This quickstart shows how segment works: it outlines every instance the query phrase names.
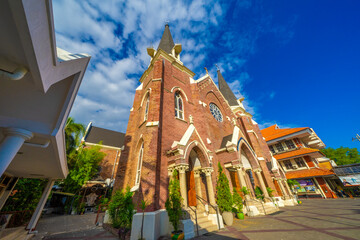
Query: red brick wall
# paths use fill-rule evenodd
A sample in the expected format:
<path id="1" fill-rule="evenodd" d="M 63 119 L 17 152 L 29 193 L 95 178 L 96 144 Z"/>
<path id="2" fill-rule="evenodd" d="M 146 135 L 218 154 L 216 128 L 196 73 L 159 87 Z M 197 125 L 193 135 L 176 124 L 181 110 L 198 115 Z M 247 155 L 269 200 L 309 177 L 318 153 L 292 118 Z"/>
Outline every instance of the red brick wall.
<path id="1" fill-rule="evenodd" d="M 176 67 L 169 60 L 160 58 L 154 63 L 153 68 L 149 71 L 143 81 L 143 88 L 135 93 L 133 109 L 130 113 L 129 121 L 125 141 L 125 148 L 122 153 L 114 189 L 124 188 L 127 186 L 134 187 L 138 159 L 139 141 L 141 135 L 144 142 L 144 150 L 140 190 L 135 194 L 136 202 L 143 198 L 152 203 L 146 210 L 151 211 L 164 208 L 168 193 L 168 165 L 177 162 L 189 163 L 190 160 L 168 155 L 174 141 L 180 141 L 189 126 L 189 116 L 192 115 L 196 130 L 191 137 L 188 143 L 196 141 L 210 152 L 205 151 L 201 160 L 202 166 L 213 166 L 214 170 L 212 177 L 213 186 L 215 191 L 217 172 L 217 163 L 225 164 L 240 158 L 240 152 L 216 152 L 220 147 L 223 137 L 232 134 L 234 127 L 231 119 L 235 118 L 238 126 L 243 130 L 253 130 L 260 139 L 259 141 L 253 133 L 249 135 L 246 131 L 241 131 L 239 136 L 247 140 L 259 157 L 265 158 L 260 165 L 264 173 L 266 185 L 275 190 L 270 174 L 266 166 L 266 161 L 270 160 L 267 146 L 257 126 L 235 115 L 232 111 L 212 80 L 208 78 L 199 83 L 190 84 L 190 76 Z M 176 119 L 174 109 L 174 95 L 176 90 L 171 91 L 175 87 L 182 88 L 182 96 L 184 108 L 184 120 Z M 147 127 L 143 120 L 144 107 L 140 107 L 142 98 L 151 87 L 150 104 L 147 122 L 160 121 L 159 126 Z M 209 110 L 209 103 L 215 103 L 220 109 L 223 115 L 223 122 L 219 122 L 214 119 Z M 202 191 L 203 197 L 207 199 L 205 184 L 203 180 Z M 225 170 L 227 177 L 231 179 L 229 171 Z M 212 156 L 212 163 L 209 162 L 208 154 Z M 151 81 L 162 77 L 162 81 Z M 205 108 L 199 101 L 206 104 Z M 209 144 L 206 139 L 211 140 Z"/>

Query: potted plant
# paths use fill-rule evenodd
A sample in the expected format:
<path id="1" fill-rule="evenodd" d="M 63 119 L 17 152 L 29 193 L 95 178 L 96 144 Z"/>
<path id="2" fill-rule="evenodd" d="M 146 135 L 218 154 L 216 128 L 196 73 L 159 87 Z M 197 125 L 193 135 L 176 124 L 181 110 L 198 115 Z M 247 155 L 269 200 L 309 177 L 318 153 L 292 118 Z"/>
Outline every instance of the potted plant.
<path id="1" fill-rule="evenodd" d="M 244 219 L 244 215 L 242 210 L 243 208 L 243 202 L 241 197 L 239 193 L 234 189 L 233 194 L 233 199 L 234 207 L 236 211 L 236 214 L 239 219 Z"/>
<path id="2" fill-rule="evenodd" d="M 143 238 L 143 232 L 144 220 L 145 210 L 146 208 L 149 204 L 144 200 L 142 200 L 140 204 L 140 208 L 141 208 L 143 213 L 142 218 L 141 232 L 141 236 L 139 240 L 145 240 L 145 238 Z"/>
<path id="3" fill-rule="evenodd" d="M 232 208 L 233 202 L 232 196 L 230 191 L 229 182 L 222 168 L 220 163 L 218 163 L 218 179 L 216 189 L 217 193 L 217 197 L 216 201 L 219 208 L 222 213 L 223 219 L 226 225 L 231 226 L 233 222 Z"/>
<path id="4" fill-rule="evenodd" d="M 178 240 L 184 239 L 184 234 L 182 230 L 179 230 L 179 227 L 180 219 L 182 215 L 182 209 L 181 204 L 182 198 L 180 194 L 180 183 L 178 179 L 178 174 L 176 170 L 174 170 L 172 176 L 172 180 L 170 180 L 169 185 L 169 196 L 165 204 L 166 209 L 168 214 L 169 220 L 172 224 L 174 228 L 174 230 L 171 235 L 171 238 L 175 240 L 176 239 L 180 239 Z"/>

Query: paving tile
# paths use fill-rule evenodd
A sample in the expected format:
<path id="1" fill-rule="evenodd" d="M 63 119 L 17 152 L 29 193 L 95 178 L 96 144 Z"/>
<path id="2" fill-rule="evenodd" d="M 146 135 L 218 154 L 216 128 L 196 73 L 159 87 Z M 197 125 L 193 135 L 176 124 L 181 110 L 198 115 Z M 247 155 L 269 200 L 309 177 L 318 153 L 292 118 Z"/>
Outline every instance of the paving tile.
<path id="1" fill-rule="evenodd" d="M 339 240 L 339 238 L 331 236 L 327 235 L 329 234 L 320 233 L 313 231 L 297 231 L 295 232 L 273 232 L 269 233 L 269 232 L 264 233 L 260 232 L 256 233 L 244 233 L 245 236 L 252 240 L 265 240 L 263 239 L 270 240 L 290 240 L 288 239 L 295 240 L 313 239 L 320 240 Z"/>

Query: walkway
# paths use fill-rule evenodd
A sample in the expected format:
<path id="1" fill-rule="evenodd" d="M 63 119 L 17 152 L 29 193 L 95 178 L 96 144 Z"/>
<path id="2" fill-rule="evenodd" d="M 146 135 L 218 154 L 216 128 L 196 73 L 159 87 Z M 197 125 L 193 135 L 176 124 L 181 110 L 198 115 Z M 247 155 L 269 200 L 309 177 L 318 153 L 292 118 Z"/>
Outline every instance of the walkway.
<path id="1" fill-rule="evenodd" d="M 89 214 L 79 215 L 66 215 L 49 217 L 45 217 L 40 220 L 36 229 L 39 232 L 30 240 L 38 240 L 42 239 L 49 240 L 101 240 L 113 240 L 118 239 L 108 232 L 101 227 L 98 227 L 94 225 L 96 214 L 90 213 Z"/>
<path id="2" fill-rule="evenodd" d="M 198 237 L 195 239 L 207 239 L 211 240 L 220 239 L 229 239 L 255 240 L 259 239 L 275 240 L 284 239 L 301 240 L 305 239 L 330 240 L 343 239 L 347 240 L 360 239 L 360 199 L 320 199 L 316 200 L 304 200 L 302 205 L 293 207 L 287 207 L 281 208 L 281 211 L 271 215 L 254 217 L 243 220 L 235 220 L 234 225 L 221 231 Z"/>

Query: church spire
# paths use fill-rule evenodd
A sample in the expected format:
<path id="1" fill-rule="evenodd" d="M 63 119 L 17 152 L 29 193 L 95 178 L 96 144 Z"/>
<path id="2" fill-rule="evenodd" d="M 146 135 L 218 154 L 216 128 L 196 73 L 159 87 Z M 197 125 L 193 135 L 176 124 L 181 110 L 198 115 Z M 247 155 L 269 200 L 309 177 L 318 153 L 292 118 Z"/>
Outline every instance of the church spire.
<path id="1" fill-rule="evenodd" d="M 158 47 L 158 49 L 162 49 L 163 50 L 169 54 L 171 54 L 171 52 L 173 48 L 175 45 L 173 41 L 173 39 L 170 32 L 169 26 L 168 22 L 165 26 L 165 29 Z"/>
<path id="2" fill-rule="evenodd" d="M 219 88 L 220 91 L 228 102 L 230 106 L 238 106 L 239 104 L 234 94 L 224 79 L 219 69 L 217 71 L 218 76 L 218 80 Z"/>

